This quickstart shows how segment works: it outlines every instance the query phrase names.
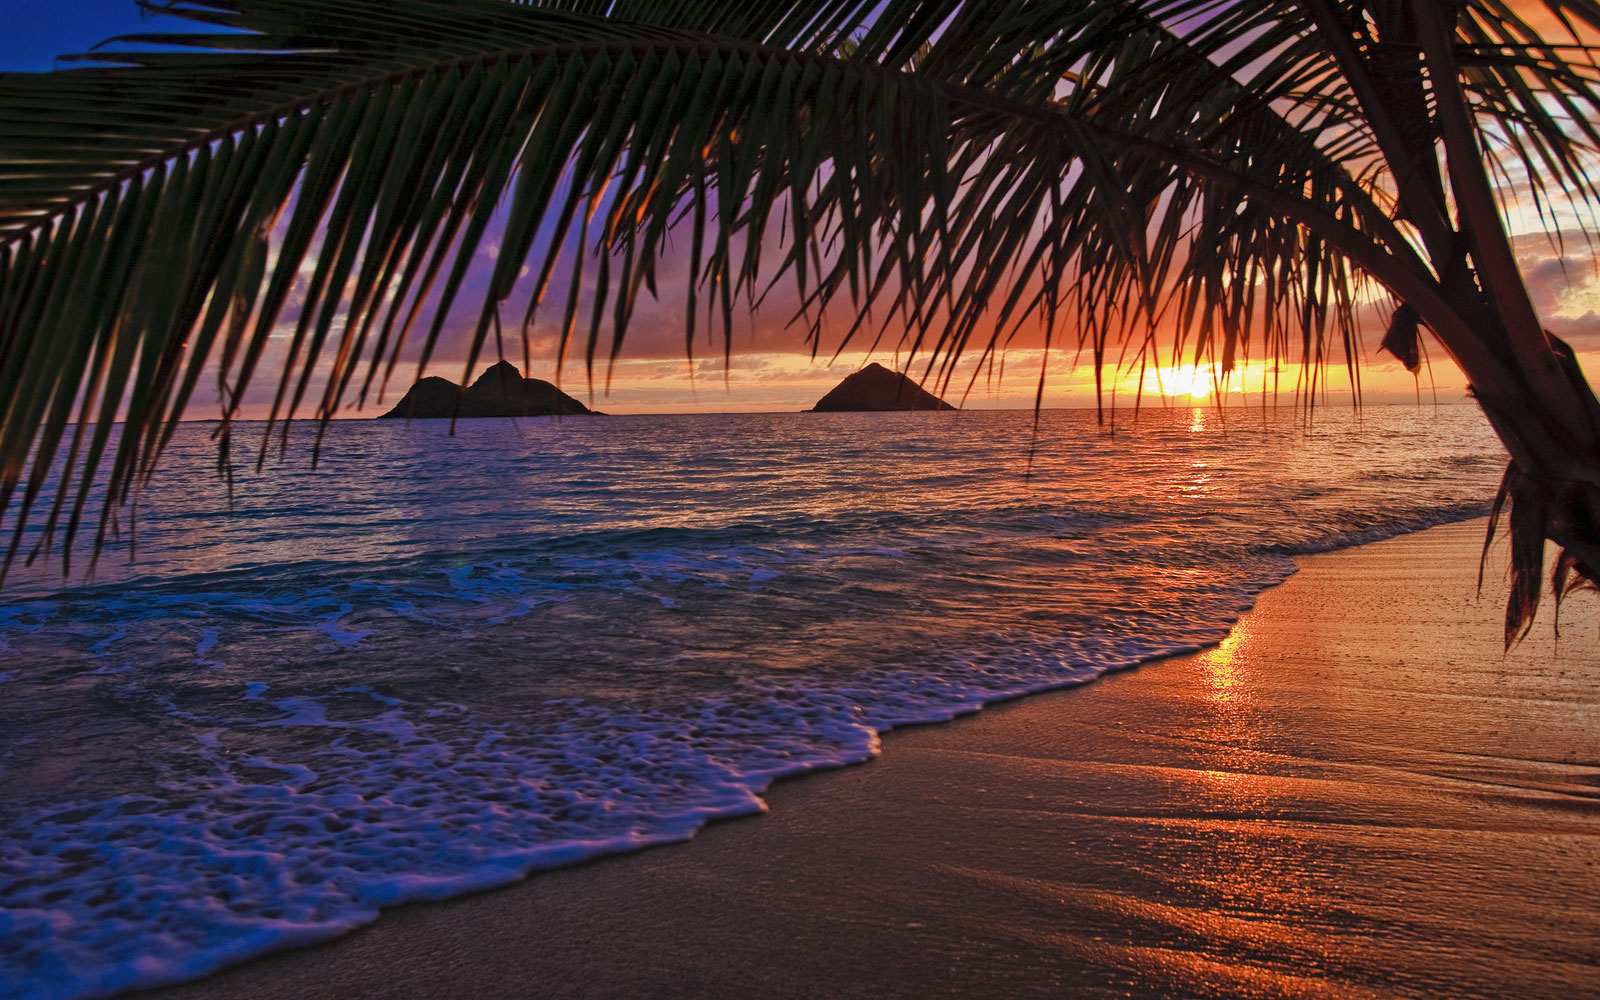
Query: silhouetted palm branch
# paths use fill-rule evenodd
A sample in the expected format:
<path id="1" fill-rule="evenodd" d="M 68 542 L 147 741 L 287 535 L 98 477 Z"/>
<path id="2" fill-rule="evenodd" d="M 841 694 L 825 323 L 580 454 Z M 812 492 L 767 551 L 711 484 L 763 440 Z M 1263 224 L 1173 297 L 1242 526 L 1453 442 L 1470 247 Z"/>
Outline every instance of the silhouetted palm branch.
<path id="1" fill-rule="evenodd" d="M 1564 48 L 1545 40 L 1500 0 L 1466 0 L 1458 16 L 1431 0 L 1113 0 L 514 3 L 507 0 L 176 0 L 152 5 L 223 31 L 141 36 L 97 67 L 0 79 L 0 506 L 16 511 L 6 565 L 23 552 L 28 520 L 55 487 L 29 559 L 56 544 L 69 557 L 99 471 L 107 469 L 96 551 L 116 510 L 149 475 L 202 378 L 217 381 L 224 462 L 233 418 L 275 335 L 286 341 L 268 433 L 315 394 L 320 420 L 382 388 L 409 333 L 421 326 L 425 366 L 487 237 L 500 243 L 475 325 L 466 371 L 510 323 L 554 325 L 563 351 L 581 340 L 587 372 L 616 356 L 640 291 L 655 293 L 658 262 L 686 260 L 685 350 L 708 315 L 729 347 L 736 306 L 786 280 L 802 301 L 814 350 L 827 346 L 819 319 L 832 303 L 854 318 L 839 340 L 890 335 L 946 383 L 959 356 L 990 356 L 1028 321 L 1091 351 L 1095 365 L 1154 358 L 1158 320 L 1181 330 L 1172 350 L 1231 369 L 1246 354 L 1345 366 L 1357 384 L 1357 318 L 1367 283 L 1401 301 L 1384 344 L 1415 368 L 1419 325 L 1429 328 L 1462 366 L 1510 452 L 1517 576 L 1508 636 L 1531 616 L 1540 562 L 1525 539 L 1553 537 L 1567 548 L 1555 586 L 1600 579 L 1600 411 L 1564 347 L 1543 332 L 1512 259 L 1493 185 L 1525 182 L 1541 205 L 1600 202 L 1592 180 L 1600 75 L 1577 33 L 1600 30 L 1595 0 L 1548 0 L 1573 37 Z M 504 318 L 515 292 L 532 304 Z"/>

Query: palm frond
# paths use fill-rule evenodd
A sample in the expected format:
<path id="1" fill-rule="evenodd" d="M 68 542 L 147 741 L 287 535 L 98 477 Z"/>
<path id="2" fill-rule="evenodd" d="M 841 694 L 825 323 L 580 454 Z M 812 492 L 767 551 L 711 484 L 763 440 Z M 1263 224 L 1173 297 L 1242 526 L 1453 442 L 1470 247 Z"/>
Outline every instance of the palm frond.
<path id="1" fill-rule="evenodd" d="M 224 455 L 245 389 L 270 365 L 277 381 L 268 434 L 312 398 L 321 421 L 383 389 L 411 332 L 422 331 L 421 367 L 461 308 L 475 313 L 466 369 L 511 325 L 523 339 L 537 324 L 583 355 L 589 378 L 620 350 L 639 293 L 656 293 L 658 263 L 686 257 L 686 347 L 703 321 L 719 326 L 728 352 L 737 310 L 783 280 L 796 288 L 814 351 L 865 336 L 894 338 L 944 384 L 961 356 L 992 357 L 1028 323 L 1091 352 L 1096 367 L 1157 361 L 1159 322 L 1182 331 L 1169 350 L 1229 368 L 1249 353 L 1357 370 L 1362 281 L 1387 287 L 1468 366 L 1483 394 L 1511 393 L 1494 375 L 1511 343 L 1482 335 L 1474 262 L 1495 245 L 1465 243 L 1452 216 L 1456 185 L 1434 153 L 1442 91 L 1422 69 L 1414 5 L 1406 0 L 1083 0 L 1059 5 L 1006 0 L 799 0 L 785 3 L 556 0 L 176 0 L 158 5 L 206 28 L 134 38 L 69 72 L 0 78 L 0 507 L 14 511 L 8 559 L 71 550 L 102 467 L 107 469 L 95 551 L 207 377 L 218 387 Z M 1599 201 L 1588 175 L 1600 91 L 1593 61 L 1543 39 L 1496 0 L 1470 0 L 1451 37 L 1452 74 L 1494 171 L 1526 173 L 1539 197 Z M 500 247 L 480 301 L 460 303 L 475 256 L 492 233 Z M 1594 0 L 1550 0 L 1547 7 L 1576 25 L 1600 26 Z M 825 344 L 821 316 L 846 303 L 852 322 L 834 345 Z M 528 298 L 519 323 L 502 316 L 517 295 Z M 42 531 L 27 528 L 54 484 Z"/>

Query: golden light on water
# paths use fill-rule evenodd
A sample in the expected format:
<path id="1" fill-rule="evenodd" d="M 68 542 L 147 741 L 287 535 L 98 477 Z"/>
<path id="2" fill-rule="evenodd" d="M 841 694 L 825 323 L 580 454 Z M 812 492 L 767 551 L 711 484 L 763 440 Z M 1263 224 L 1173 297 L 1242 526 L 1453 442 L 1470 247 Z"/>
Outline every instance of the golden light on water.
<path id="1" fill-rule="evenodd" d="M 1213 704 L 1230 704 L 1249 699 L 1249 682 L 1248 669 L 1240 649 L 1250 639 L 1248 619 L 1242 619 L 1220 644 L 1200 655 L 1198 665 L 1204 676 Z"/>
<path id="2" fill-rule="evenodd" d="M 1254 808 L 1271 789 L 1271 780 L 1260 775 L 1254 753 L 1262 738 L 1261 720 L 1255 711 L 1256 693 L 1251 651 L 1252 638 L 1251 621 L 1248 616 L 1241 619 L 1224 641 L 1196 657 L 1195 663 L 1201 674 L 1204 695 L 1211 711 L 1211 724 L 1205 728 L 1212 751 L 1206 755 L 1209 767 L 1199 772 L 1215 807 L 1230 810 Z M 1256 880 L 1251 865 L 1243 865 L 1236 871 L 1217 871 L 1218 879 L 1247 883 Z"/>

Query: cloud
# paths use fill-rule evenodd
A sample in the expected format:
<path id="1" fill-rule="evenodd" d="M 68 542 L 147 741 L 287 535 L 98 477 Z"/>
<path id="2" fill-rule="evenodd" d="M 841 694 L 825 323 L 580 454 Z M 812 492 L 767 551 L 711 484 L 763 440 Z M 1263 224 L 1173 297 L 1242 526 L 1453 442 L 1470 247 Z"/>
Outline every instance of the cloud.
<path id="1" fill-rule="evenodd" d="M 1570 343 L 1578 351 L 1600 351 L 1600 249 L 1582 232 L 1566 232 L 1552 235 L 1536 234 L 1517 237 L 1513 243 L 1533 304 L 1547 328 Z"/>

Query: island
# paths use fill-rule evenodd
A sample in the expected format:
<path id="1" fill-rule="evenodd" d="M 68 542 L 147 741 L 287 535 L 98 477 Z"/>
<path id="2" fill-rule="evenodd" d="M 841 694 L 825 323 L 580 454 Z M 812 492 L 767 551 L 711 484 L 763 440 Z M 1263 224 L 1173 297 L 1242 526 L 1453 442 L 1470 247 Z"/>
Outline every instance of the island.
<path id="1" fill-rule="evenodd" d="M 512 363 L 503 360 L 486 369 L 474 383 L 465 389 L 446 378 L 431 376 L 418 380 L 393 409 L 378 418 L 464 418 L 560 415 L 601 415 L 547 381 L 523 377 L 521 371 Z"/>
<path id="2" fill-rule="evenodd" d="M 810 412 L 914 411 L 953 410 L 957 408 L 922 388 L 905 374 L 891 370 L 877 363 L 872 364 L 851 374 L 817 402 Z"/>

